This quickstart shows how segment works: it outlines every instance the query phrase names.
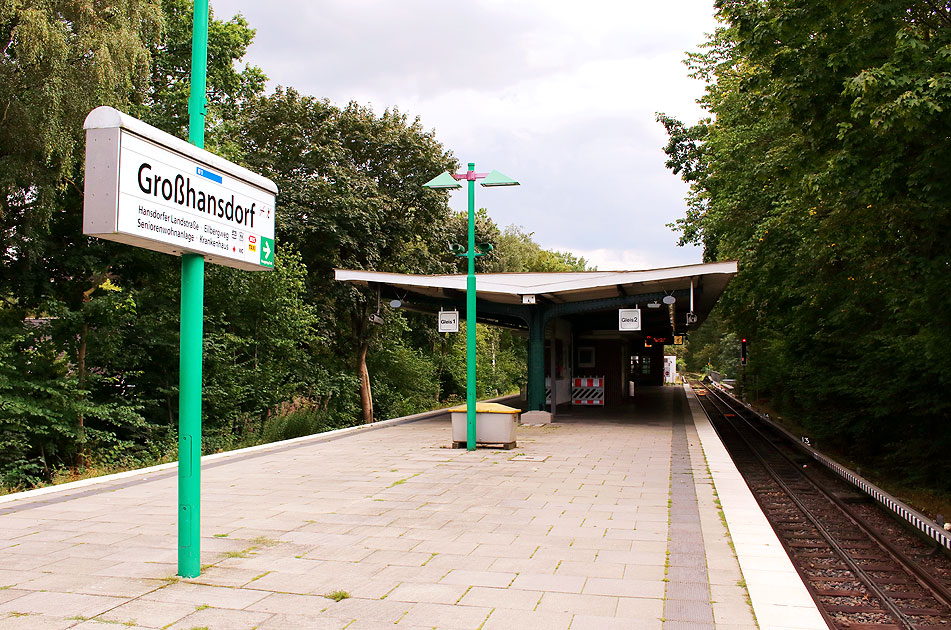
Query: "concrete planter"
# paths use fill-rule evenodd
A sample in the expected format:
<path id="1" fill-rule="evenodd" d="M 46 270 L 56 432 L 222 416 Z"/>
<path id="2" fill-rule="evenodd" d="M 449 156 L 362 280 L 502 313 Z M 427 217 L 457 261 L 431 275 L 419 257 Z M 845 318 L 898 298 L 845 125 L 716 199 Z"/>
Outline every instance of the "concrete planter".
<path id="1" fill-rule="evenodd" d="M 520 410 L 496 403 L 481 403 L 476 405 L 476 445 L 484 444 L 500 445 L 505 449 L 510 449 L 516 447 L 516 429 L 519 422 Z M 466 405 L 449 409 L 452 421 L 452 439 L 454 448 L 463 448 L 467 446 L 467 409 Z"/>

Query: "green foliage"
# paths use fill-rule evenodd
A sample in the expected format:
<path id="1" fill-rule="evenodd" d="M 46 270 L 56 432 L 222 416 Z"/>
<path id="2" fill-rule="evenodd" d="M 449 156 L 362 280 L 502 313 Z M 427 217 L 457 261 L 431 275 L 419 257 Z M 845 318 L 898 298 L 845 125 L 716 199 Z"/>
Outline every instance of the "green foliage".
<path id="1" fill-rule="evenodd" d="M 95 5 L 77 0 L 7 0 L 0 5 L 0 122 L 0 235 L 0 249 L 3 259 L 26 258 L 36 261 L 43 255 L 33 247 L 35 235 L 45 232 L 61 191 L 68 185 L 76 186 L 84 118 L 92 108 L 104 104 L 122 108 L 145 98 L 149 63 L 149 48 L 158 38 L 163 21 L 159 2 L 151 0 Z"/>
<path id="2" fill-rule="evenodd" d="M 701 343 L 699 331 L 691 337 L 692 366 L 707 359 L 717 365 L 733 355 L 725 346 L 743 335 L 750 339 L 749 377 L 757 379 L 780 408 L 795 415 L 820 439 L 834 442 L 858 459 L 876 460 L 898 470 L 914 469 L 920 480 L 948 487 L 951 469 L 940 453 L 951 446 L 951 434 L 944 427 L 951 405 L 943 394 L 942 378 L 951 368 L 951 355 L 941 349 L 951 347 L 951 299 L 947 291 L 951 212 L 947 203 L 951 185 L 944 173 L 951 157 L 951 92 L 946 77 L 951 69 L 951 20 L 946 7 L 924 2 L 837 3 L 833 2 L 722 0 L 716 4 L 723 25 L 687 64 L 709 84 L 703 103 L 713 116 L 691 127 L 660 114 L 670 137 L 668 166 L 692 186 L 686 216 L 677 222 L 682 241 L 703 243 L 707 260 L 737 259 L 741 270 L 722 300 L 720 338 Z"/>
<path id="3" fill-rule="evenodd" d="M 82 236 L 82 119 L 97 105 L 112 105 L 179 137 L 186 137 L 193 3 L 183 0 L 86 3 L 73 0 L 8 0 L 0 4 L 0 304 L 0 483 L 9 488 L 161 461 L 174 453 L 177 444 L 180 262 L 176 257 Z M 203 446 L 206 452 L 301 436 L 370 419 L 392 417 L 430 409 L 465 392 L 465 336 L 436 334 L 431 316 L 391 311 L 374 292 L 332 280 L 334 267 L 416 273 L 449 273 L 460 262 L 446 252 L 447 242 L 465 242 L 467 217 L 450 212 L 445 194 L 421 187 L 433 174 L 458 167 L 454 158 L 420 123 L 391 108 L 379 114 L 354 102 L 342 108 L 287 88 L 264 96 L 264 72 L 241 61 L 255 33 L 241 16 L 225 21 L 210 19 L 206 147 L 275 180 L 279 187 L 275 268 L 269 273 L 248 273 L 211 265 L 206 268 L 204 301 Z M 499 229 L 483 210 L 479 215 L 479 240 L 496 244 L 496 253 L 479 261 L 486 271 L 584 270 L 585 260 L 542 249 L 521 228 Z M 524 376 L 525 342 L 506 331 L 479 326 L 479 396 L 511 392 Z M 380 311 L 384 325 L 368 326 L 368 315 Z"/>

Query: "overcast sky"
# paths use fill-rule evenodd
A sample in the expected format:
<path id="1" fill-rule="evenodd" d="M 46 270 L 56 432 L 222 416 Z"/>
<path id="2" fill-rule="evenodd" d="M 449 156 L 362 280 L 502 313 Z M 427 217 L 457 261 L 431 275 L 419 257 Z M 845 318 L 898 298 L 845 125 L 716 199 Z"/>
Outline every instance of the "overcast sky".
<path id="1" fill-rule="evenodd" d="M 638 0 L 472 0 L 463 3 L 428 0 L 210 0 L 217 19 L 227 19 L 240 12 L 258 32 L 245 61 L 260 66 L 270 79 L 270 90 L 279 84 L 342 106 L 353 99 L 379 112 L 392 107 L 420 120 L 461 163 L 476 162 L 476 171 L 498 170 L 520 181 L 520 188 L 477 189 L 476 200 L 501 228 L 514 223 L 533 233 L 538 244 L 583 256 L 603 270 L 652 268 L 701 262 L 700 249 L 676 246 L 677 235 L 664 225 L 684 215 L 686 186 L 664 167 L 666 135 L 654 114 L 661 111 L 692 123 L 704 114 L 694 101 L 702 95 L 704 85 L 686 75 L 685 52 L 695 50 L 715 27 L 711 0 L 670 0 L 661 3 Z M 452 193 L 451 206 L 465 210 L 465 192 Z"/>

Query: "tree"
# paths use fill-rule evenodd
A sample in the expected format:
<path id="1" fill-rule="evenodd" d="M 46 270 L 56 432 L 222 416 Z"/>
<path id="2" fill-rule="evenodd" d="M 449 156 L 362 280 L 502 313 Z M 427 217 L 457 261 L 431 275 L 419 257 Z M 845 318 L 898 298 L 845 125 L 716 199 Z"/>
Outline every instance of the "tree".
<path id="1" fill-rule="evenodd" d="M 676 223 L 684 242 L 702 242 L 706 260 L 738 259 L 741 270 L 720 303 L 729 329 L 755 340 L 748 369 L 782 406 L 823 437 L 837 442 L 854 456 L 893 463 L 932 452 L 925 465 L 914 467 L 924 477 L 945 485 L 951 468 L 937 453 L 951 445 L 951 436 L 942 426 L 951 404 L 937 393 L 951 358 L 935 349 L 951 345 L 951 305 L 946 289 L 951 213 L 946 202 L 951 184 L 942 174 L 951 150 L 946 140 L 951 130 L 951 92 L 946 77 L 951 69 L 951 23 L 947 7 L 928 2 L 839 3 L 798 0 L 722 0 L 716 4 L 723 25 L 699 53 L 688 60 L 696 75 L 709 81 L 704 104 L 713 116 L 691 127 L 659 115 L 670 136 L 668 166 L 691 185 L 687 216 Z"/>
<path id="2" fill-rule="evenodd" d="M 273 95 L 256 99 L 243 115 L 238 140 L 253 168 L 275 179 L 282 193 L 278 211 L 278 239 L 300 251 L 309 274 L 309 295 L 325 315 L 325 326 L 335 331 L 332 340 L 337 356 L 351 356 L 361 382 L 361 399 L 365 423 L 373 421 L 373 405 L 366 357 L 375 334 L 368 316 L 379 308 L 376 294 L 333 282 L 333 268 L 367 269 L 402 272 L 429 272 L 442 269 L 431 253 L 443 246 L 448 215 L 445 195 L 421 187 L 433 174 L 455 167 L 455 161 L 416 120 L 412 121 L 394 109 L 377 116 L 368 108 L 352 103 L 342 109 L 290 89 L 278 89 Z"/>

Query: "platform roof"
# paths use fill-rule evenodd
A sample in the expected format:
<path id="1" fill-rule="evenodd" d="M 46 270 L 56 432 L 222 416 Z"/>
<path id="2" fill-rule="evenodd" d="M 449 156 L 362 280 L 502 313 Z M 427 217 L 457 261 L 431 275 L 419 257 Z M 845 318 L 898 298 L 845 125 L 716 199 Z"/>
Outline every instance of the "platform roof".
<path id="1" fill-rule="evenodd" d="M 539 303 L 562 304 L 640 296 L 679 295 L 678 310 L 683 308 L 683 299 L 693 283 L 694 295 L 694 310 L 700 322 L 704 319 L 738 269 L 736 261 L 719 262 L 645 270 L 535 273 L 501 273 L 477 274 L 477 297 L 481 302 L 511 305 L 522 305 L 522 296 L 534 295 Z M 465 274 L 437 275 L 419 275 L 335 269 L 335 280 L 384 289 L 386 294 L 411 302 L 413 295 L 421 296 L 430 301 L 455 301 L 465 294 L 467 278 Z"/>

